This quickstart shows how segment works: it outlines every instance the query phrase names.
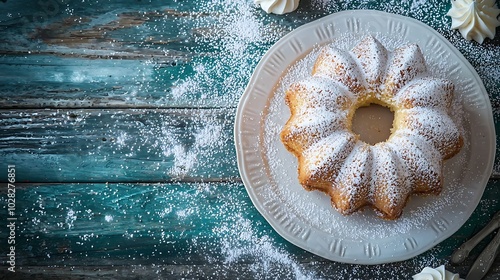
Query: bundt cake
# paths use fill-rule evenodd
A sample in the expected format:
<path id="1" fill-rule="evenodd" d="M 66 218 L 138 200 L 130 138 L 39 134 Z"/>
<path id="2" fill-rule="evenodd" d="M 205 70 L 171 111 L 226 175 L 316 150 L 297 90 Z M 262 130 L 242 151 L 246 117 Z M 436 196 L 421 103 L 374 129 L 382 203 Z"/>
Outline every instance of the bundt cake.
<path id="1" fill-rule="evenodd" d="M 292 84 L 286 92 L 285 101 L 291 110 L 291 115 L 281 132 L 281 140 L 287 150 L 298 158 L 298 181 L 307 190 L 319 190 L 329 195 L 333 205 L 341 214 L 350 214 L 366 206 L 372 206 L 382 218 L 392 220 L 400 216 L 409 196 L 416 193 L 440 194 L 443 184 L 443 162 L 458 153 L 463 145 L 463 138 L 459 129 L 449 115 L 455 87 L 449 80 L 432 77 L 426 69 L 425 59 L 418 45 L 412 43 L 389 52 L 374 36 L 367 36 L 350 51 L 344 51 L 329 45 L 322 48 L 313 66 L 312 75 Z M 390 136 L 386 141 L 373 144 L 365 143 L 352 129 L 352 120 L 356 109 L 371 104 L 378 104 L 389 108 L 395 114 Z"/>

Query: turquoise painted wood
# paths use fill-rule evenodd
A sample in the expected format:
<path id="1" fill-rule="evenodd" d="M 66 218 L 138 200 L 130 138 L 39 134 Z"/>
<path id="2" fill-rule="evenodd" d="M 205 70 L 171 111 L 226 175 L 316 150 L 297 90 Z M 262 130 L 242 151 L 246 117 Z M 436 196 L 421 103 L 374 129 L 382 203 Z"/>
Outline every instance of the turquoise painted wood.
<path id="1" fill-rule="evenodd" d="M 186 267 L 203 264 L 215 267 L 199 273 L 223 273 L 239 266 L 245 267 L 250 262 L 257 268 L 253 278 L 262 274 L 265 278 L 296 277 L 308 275 L 320 278 L 328 277 L 330 273 L 344 271 L 362 279 L 375 275 L 394 280 L 394 271 L 398 272 L 399 279 L 410 279 L 418 266 L 427 265 L 436 266 L 448 261 L 447 256 L 470 235 L 478 231 L 495 212 L 500 210 L 500 181 L 492 181 L 487 187 L 483 199 L 471 218 L 457 233 L 428 252 L 407 261 L 374 266 L 348 265 L 325 261 L 321 258 L 295 247 L 278 236 L 253 206 L 241 183 L 181 183 L 159 184 L 69 184 L 18 185 L 17 192 L 18 225 L 17 246 L 19 266 L 28 268 L 44 266 L 70 267 L 95 266 L 105 271 L 104 265 L 139 265 L 152 268 L 148 276 L 155 275 L 156 268 L 167 267 L 166 276 L 174 265 Z M 460 266 L 451 267 L 458 272 L 465 273 L 472 260 L 486 244 L 482 244 L 471 253 L 471 259 Z M 3 211 L 0 219 L 6 220 L 7 216 Z M 5 192 L 0 202 L 6 203 Z M 31 274 L 23 269 L 23 275 Z M 215 268 L 224 270 L 216 272 Z"/>
<path id="2" fill-rule="evenodd" d="M 276 234 L 251 203 L 238 175 L 232 131 L 237 103 L 258 61 L 277 40 L 295 28 L 334 12 L 352 9 L 374 9 L 409 16 L 430 25 L 460 50 L 480 75 L 492 102 L 496 128 L 500 132 L 500 36 L 481 45 L 465 41 L 457 32 L 449 29 L 451 19 L 445 15 L 450 6 L 449 1 L 435 0 L 426 1 L 362 0 L 336 1 L 302 0 L 296 12 L 281 16 L 266 14 L 249 0 L 162 1 L 158 0 L 9 0 L 0 2 L 0 159 L 0 279 L 261 279 L 408 279 L 424 267 L 446 264 L 448 269 L 465 276 L 473 260 L 486 245 L 483 241 L 464 264 L 453 266 L 448 262 L 453 249 L 476 233 L 499 208 L 500 149 L 497 149 L 495 168 L 480 204 L 470 219 L 458 232 L 426 253 L 406 261 L 376 266 L 350 265 L 327 261 L 292 245 Z M 8 227 L 3 226 L 7 218 L 7 167 L 10 163 L 16 165 L 16 209 L 18 216 L 17 273 L 6 273 Z M 500 262 L 498 258 L 486 279 L 500 279 Z"/>
<path id="3" fill-rule="evenodd" d="M 0 155 L 4 161 L 0 167 L 5 169 L 8 164 L 17 164 L 17 181 L 24 182 L 159 182 L 173 180 L 197 181 L 204 180 L 239 180 L 233 136 L 234 108 L 209 109 L 102 109 L 25 109 L 3 110 L 0 119 L 4 125 L 0 133 Z M 500 157 L 497 158 L 494 176 L 499 176 Z M 7 173 L 0 174 L 0 181 L 7 182 Z"/>
<path id="4" fill-rule="evenodd" d="M 8 164 L 15 164 L 17 168 L 17 181 L 22 182 L 157 182 L 173 180 L 225 180 L 239 178 L 234 147 L 233 134 L 234 108 L 222 109 L 64 109 L 44 110 L 40 109 L 24 110 L 3 110 L 0 119 L 4 125 L 0 133 L 0 154 L 3 160 L 1 167 L 5 169 Z M 3 182 L 7 182 L 7 172 L 2 172 L 0 178 Z"/>
<path id="5" fill-rule="evenodd" d="M 381 1 L 348 1 L 336 4 L 303 3 L 303 8 L 294 13 L 283 16 L 267 15 L 246 1 L 236 2 L 226 7 L 219 1 L 208 1 L 200 5 L 189 2 L 178 5 L 173 2 L 162 3 L 154 1 L 147 4 L 135 1 L 100 1 L 98 10 L 91 2 L 52 0 L 40 3 L 60 3 L 52 13 L 43 11 L 43 6 L 32 5 L 26 8 L 19 8 L 20 4 L 10 0 L 2 4 L 7 12 L 1 14 L 3 33 L 0 43 L 0 93 L 6 97 L 0 104 L 4 107 L 76 107 L 137 106 L 165 107 L 194 106 L 235 106 L 258 60 L 272 44 L 294 28 L 333 12 L 348 9 L 372 8 L 413 17 L 433 27 L 452 42 L 474 66 L 482 78 L 493 101 L 497 100 L 499 93 L 497 76 L 494 70 L 500 57 L 491 47 L 498 44 L 499 39 L 487 41 L 484 45 L 471 44 L 463 40 L 457 32 L 449 30 L 450 18 L 444 15 L 449 7 L 447 1 L 405 2 Z M 261 29 L 260 33 L 252 34 L 236 24 L 244 24 L 243 19 Z M 240 22 L 236 18 L 238 6 L 246 7 L 249 14 L 240 15 Z M 37 18 L 41 14 L 46 17 Z"/>

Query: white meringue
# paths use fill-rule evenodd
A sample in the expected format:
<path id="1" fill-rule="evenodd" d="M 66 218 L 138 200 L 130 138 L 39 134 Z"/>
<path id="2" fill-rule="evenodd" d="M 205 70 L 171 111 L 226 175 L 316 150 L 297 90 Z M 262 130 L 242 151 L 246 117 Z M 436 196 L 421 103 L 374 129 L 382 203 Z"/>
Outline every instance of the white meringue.
<path id="1" fill-rule="evenodd" d="M 496 18 L 500 14 L 500 10 L 496 5 L 494 0 L 451 0 L 452 6 L 446 15 L 452 17 L 452 22 L 451 29 L 458 29 L 464 38 L 468 40 L 474 39 L 476 42 L 482 43 L 486 37 L 492 39 L 494 38 L 496 26 L 500 26 L 500 21 Z"/>
<path id="2" fill-rule="evenodd" d="M 442 265 L 436 268 L 425 267 L 421 272 L 417 274 L 412 276 L 414 280 L 464 280 L 460 278 L 458 274 L 454 274 L 446 270 L 444 265 Z"/>
<path id="3" fill-rule="evenodd" d="M 299 4 L 299 0 L 254 0 L 255 5 L 256 4 L 260 4 L 261 8 L 268 13 L 281 14 L 288 13 L 293 11 L 296 10 Z"/>

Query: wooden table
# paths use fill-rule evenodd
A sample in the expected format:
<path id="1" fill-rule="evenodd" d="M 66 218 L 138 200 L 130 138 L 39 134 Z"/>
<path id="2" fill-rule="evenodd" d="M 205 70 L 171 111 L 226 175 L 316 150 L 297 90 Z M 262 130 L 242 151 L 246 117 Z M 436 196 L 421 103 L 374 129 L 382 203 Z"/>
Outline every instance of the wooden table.
<path id="1" fill-rule="evenodd" d="M 28 1 L 2 0 L 0 4 L 0 167 L 1 193 L 0 231 L 2 268 L 0 279 L 166 279 L 245 278 L 268 279 L 296 278 L 365 279 L 409 279 L 426 266 L 436 267 L 442 264 L 464 277 L 473 261 L 487 244 L 487 239 L 477 247 L 466 262 L 456 267 L 449 262 L 452 251 L 482 228 L 500 208 L 500 166 L 497 161 L 483 198 L 470 219 L 459 231 L 430 250 L 410 260 L 375 266 L 345 264 L 326 260 L 296 247 L 279 236 L 253 206 L 239 177 L 233 138 L 233 127 L 237 103 L 259 59 L 279 38 L 299 26 L 332 13 L 348 9 L 375 9 L 416 18 L 438 31 L 462 52 L 483 79 L 493 105 L 496 127 L 499 131 L 500 85 L 500 36 L 480 44 L 464 40 L 457 31 L 449 30 L 451 19 L 445 15 L 450 6 L 449 1 L 355 1 L 303 1 L 296 12 L 282 16 L 267 15 L 250 1 L 227 1 L 53 0 Z M 8 272 L 8 237 L 12 231 L 7 226 L 15 216 L 15 273 Z M 8 212 L 8 179 L 15 176 L 15 207 L 12 217 Z M 500 262 L 498 258 L 486 279 L 500 279 Z"/>

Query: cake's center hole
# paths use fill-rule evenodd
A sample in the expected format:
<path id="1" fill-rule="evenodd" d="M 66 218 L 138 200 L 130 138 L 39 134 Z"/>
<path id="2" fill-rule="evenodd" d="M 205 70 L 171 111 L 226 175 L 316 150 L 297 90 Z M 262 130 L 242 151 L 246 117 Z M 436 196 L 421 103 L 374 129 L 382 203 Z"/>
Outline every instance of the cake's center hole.
<path id="1" fill-rule="evenodd" d="M 358 108 L 355 112 L 352 121 L 352 129 L 354 133 L 360 135 L 360 139 L 366 143 L 373 145 L 387 140 L 391 134 L 391 130 L 393 125 L 394 113 L 387 107 L 376 104 L 370 104 L 370 105 Z"/>

